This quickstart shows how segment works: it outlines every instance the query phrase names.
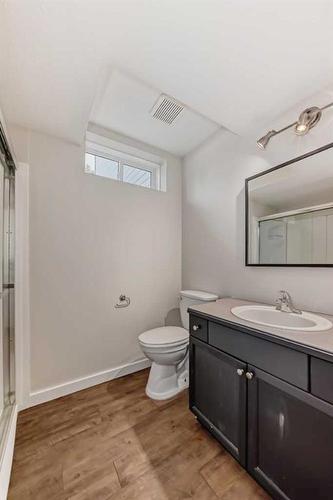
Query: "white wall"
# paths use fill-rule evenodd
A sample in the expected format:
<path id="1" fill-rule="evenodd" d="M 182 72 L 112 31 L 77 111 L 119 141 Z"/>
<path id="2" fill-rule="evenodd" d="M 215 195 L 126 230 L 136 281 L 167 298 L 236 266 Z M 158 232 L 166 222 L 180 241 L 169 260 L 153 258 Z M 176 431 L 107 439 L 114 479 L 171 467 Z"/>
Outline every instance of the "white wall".
<path id="1" fill-rule="evenodd" d="M 244 208 L 244 178 L 324 145 L 332 141 L 333 110 L 328 110 L 317 127 L 304 137 L 297 137 L 291 130 L 272 139 L 266 151 L 260 153 L 255 144 L 255 139 L 246 141 L 227 132 L 219 132 L 201 147 L 185 158 L 183 172 L 183 288 L 197 288 L 235 297 L 272 302 L 281 288 L 289 291 L 298 306 L 312 310 L 333 313 L 333 268 L 255 268 L 245 267 L 244 260 L 245 233 Z M 293 121 L 302 107 L 302 105 L 279 120 L 279 125 L 285 125 Z M 326 99 L 313 99 L 304 106 L 315 103 L 321 105 L 331 100 L 326 95 Z M 275 128 L 275 124 L 270 124 L 268 128 Z"/>
<path id="2" fill-rule="evenodd" d="M 18 159 L 30 164 L 30 297 L 31 319 L 31 388 L 32 392 L 126 364 L 143 357 L 137 343 L 137 335 L 146 329 L 162 325 L 169 310 L 177 306 L 177 298 L 181 280 L 181 177 L 180 160 L 151 148 L 147 150 L 167 158 L 167 192 L 159 192 L 125 184 L 84 173 L 84 148 L 49 136 L 11 126 L 10 133 Z M 113 308 L 121 292 L 131 296 L 131 306 L 125 309 Z"/>

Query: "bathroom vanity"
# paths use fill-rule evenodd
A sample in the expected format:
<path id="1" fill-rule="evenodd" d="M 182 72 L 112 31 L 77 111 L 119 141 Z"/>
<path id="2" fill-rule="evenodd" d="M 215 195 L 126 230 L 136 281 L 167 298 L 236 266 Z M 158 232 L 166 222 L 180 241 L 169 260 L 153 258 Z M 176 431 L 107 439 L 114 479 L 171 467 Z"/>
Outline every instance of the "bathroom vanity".
<path id="1" fill-rule="evenodd" d="M 308 500 L 325 500 L 333 498 L 333 328 L 319 332 L 292 331 L 260 325 L 238 318 L 231 313 L 231 308 L 252 303 L 233 299 L 224 299 L 217 302 L 194 306 L 189 309 L 190 319 L 190 409 L 208 430 L 275 499 Z"/>

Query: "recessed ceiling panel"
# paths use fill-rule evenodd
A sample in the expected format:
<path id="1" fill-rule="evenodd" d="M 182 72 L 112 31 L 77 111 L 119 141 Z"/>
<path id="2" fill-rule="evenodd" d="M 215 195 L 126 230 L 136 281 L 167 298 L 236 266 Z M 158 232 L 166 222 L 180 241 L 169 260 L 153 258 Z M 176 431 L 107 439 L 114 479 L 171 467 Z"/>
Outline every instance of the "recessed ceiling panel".
<path id="1" fill-rule="evenodd" d="M 161 95 L 161 91 L 150 87 L 146 84 L 118 71 L 113 71 L 108 79 L 100 95 L 96 99 L 91 115 L 90 121 L 96 124 L 162 149 L 179 156 L 183 156 L 195 148 L 219 128 L 219 125 L 204 117 L 183 105 L 170 96 Z"/>

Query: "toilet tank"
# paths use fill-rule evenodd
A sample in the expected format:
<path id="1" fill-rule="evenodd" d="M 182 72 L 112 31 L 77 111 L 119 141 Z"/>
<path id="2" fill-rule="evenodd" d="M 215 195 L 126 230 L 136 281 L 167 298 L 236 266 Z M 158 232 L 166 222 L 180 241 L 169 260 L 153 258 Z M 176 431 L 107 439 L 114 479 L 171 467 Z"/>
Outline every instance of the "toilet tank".
<path id="1" fill-rule="evenodd" d="M 219 297 L 215 294 L 203 291 L 188 290 L 184 290 L 180 292 L 180 312 L 182 324 L 185 329 L 189 330 L 189 315 L 187 311 L 188 307 L 202 303 L 216 301 Z"/>

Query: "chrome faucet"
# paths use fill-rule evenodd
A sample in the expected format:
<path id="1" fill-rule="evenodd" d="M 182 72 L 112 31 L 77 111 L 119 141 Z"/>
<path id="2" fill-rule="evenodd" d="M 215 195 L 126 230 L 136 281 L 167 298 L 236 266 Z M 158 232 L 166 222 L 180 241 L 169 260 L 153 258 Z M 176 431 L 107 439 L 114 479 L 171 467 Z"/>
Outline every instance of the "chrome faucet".
<path id="1" fill-rule="evenodd" d="M 302 314 L 302 311 L 294 307 L 290 294 L 286 291 L 285 290 L 281 290 L 278 298 L 276 301 L 276 310 L 283 312 L 290 313 L 298 314 Z"/>

